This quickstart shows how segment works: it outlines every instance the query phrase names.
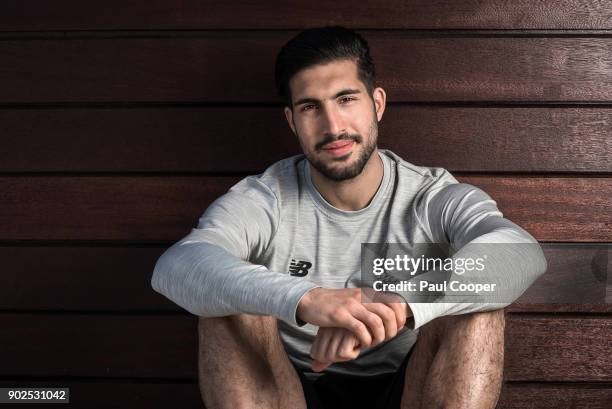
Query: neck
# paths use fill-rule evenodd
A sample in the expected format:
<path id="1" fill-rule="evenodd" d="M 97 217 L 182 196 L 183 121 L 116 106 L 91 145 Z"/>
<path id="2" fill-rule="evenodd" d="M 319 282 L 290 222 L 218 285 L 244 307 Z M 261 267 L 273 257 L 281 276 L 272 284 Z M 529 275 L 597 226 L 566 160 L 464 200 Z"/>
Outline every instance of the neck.
<path id="1" fill-rule="evenodd" d="M 310 168 L 312 182 L 323 198 L 333 206 L 341 210 L 350 211 L 354 211 L 362 209 L 369 205 L 378 190 L 383 178 L 384 171 L 382 161 L 378 153 L 378 149 L 375 149 L 360 174 L 351 179 L 340 181 L 335 181 L 327 178 L 309 164 Z"/>

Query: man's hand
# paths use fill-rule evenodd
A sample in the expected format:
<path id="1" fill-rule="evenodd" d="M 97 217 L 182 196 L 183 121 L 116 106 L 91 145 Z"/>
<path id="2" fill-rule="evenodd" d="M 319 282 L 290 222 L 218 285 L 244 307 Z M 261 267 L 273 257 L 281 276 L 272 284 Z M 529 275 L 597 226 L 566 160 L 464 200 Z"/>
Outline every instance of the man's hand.
<path id="1" fill-rule="evenodd" d="M 297 313 L 299 318 L 305 321 L 321 327 L 311 350 L 311 356 L 320 363 L 314 365 L 323 368 L 334 362 L 357 358 L 361 349 L 377 345 L 394 337 L 403 326 L 410 313 L 408 306 L 397 294 L 387 293 L 370 294 L 368 289 L 333 289 L 315 288 L 307 293 L 300 302 Z M 366 300 L 374 300 L 378 301 L 361 302 L 362 295 L 366 295 Z M 349 337 L 349 332 L 354 338 Z M 328 361 L 327 365 L 321 366 Z M 353 350 L 349 351 L 351 345 Z"/>
<path id="2" fill-rule="evenodd" d="M 310 355 L 314 360 L 312 364 L 313 371 L 318 372 L 323 370 L 333 363 L 336 362 L 352 360 L 358 357 L 361 351 L 361 347 L 358 342 L 357 337 L 349 331 L 343 328 L 325 327 L 320 327 L 311 349 Z"/>
<path id="3" fill-rule="evenodd" d="M 324 327 L 320 327 L 314 342 L 311 348 L 310 355 L 314 360 L 312 364 L 313 371 L 318 372 L 323 370 L 333 363 L 356 359 L 359 355 L 362 349 L 361 345 L 354 334 L 344 328 Z M 384 307 L 387 307 L 393 311 L 394 316 L 397 320 L 396 324 L 389 322 L 385 325 L 386 333 L 385 341 L 396 336 L 397 334 L 405 324 L 406 318 L 412 314 L 407 304 L 390 301 L 384 304 L 378 303 L 365 303 L 364 306 L 374 313 L 384 311 Z"/>
<path id="4" fill-rule="evenodd" d="M 297 309 L 297 316 L 304 321 L 320 327 L 338 327 L 346 329 L 354 334 L 363 348 L 374 346 L 395 335 L 398 329 L 404 325 L 406 317 L 405 310 L 406 304 L 399 304 L 394 307 L 389 307 L 385 303 L 361 301 L 362 292 L 368 289 L 351 288 L 337 289 L 313 288 L 301 300 Z M 397 298 L 387 298 L 394 301 L 402 300 L 395 294 L 382 295 L 376 294 L 376 298 L 386 296 L 390 297 L 394 296 Z"/>

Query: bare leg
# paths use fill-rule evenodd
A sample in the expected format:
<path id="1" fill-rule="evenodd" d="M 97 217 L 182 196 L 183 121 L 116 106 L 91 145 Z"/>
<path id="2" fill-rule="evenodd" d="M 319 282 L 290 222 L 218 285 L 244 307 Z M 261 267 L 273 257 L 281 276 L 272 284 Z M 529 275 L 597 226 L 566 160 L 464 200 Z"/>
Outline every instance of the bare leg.
<path id="1" fill-rule="evenodd" d="M 212 318 L 199 318 L 199 381 L 201 394 L 207 409 L 230 408 L 263 408 L 294 409 L 306 408 L 303 390 L 299 378 L 284 349 L 279 335 L 276 321 L 274 317 L 241 314 L 226 317 Z"/>
<path id="2" fill-rule="evenodd" d="M 442 317 L 427 324 L 421 328 L 418 340 L 407 367 L 401 407 L 405 409 L 437 408 L 452 409 L 464 408 L 483 409 L 495 409 L 503 381 L 504 331 L 505 322 L 504 309 L 488 312 Z"/>

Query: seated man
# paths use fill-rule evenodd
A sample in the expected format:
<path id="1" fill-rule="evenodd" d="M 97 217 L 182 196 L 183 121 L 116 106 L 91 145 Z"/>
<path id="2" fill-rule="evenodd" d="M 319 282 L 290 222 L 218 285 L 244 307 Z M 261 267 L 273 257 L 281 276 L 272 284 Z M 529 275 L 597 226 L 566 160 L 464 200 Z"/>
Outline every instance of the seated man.
<path id="1" fill-rule="evenodd" d="M 287 122 L 300 143 L 304 153 L 274 163 L 261 174 L 246 177 L 210 205 L 193 231 L 166 251 L 156 263 L 152 280 L 153 288 L 200 318 L 199 376 L 202 395 L 206 408 L 494 408 L 502 385 L 504 338 L 504 303 L 454 302 L 443 297 L 432 303 L 410 301 L 403 293 L 388 292 L 386 298 L 363 303 L 359 286 L 361 243 L 447 243 L 455 252 L 453 257 L 465 255 L 471 243 L 529 243 L 530 247 L 510 248 L 492 258 L 487 274 L 516 298 L 546 269 L 546 262 L 535 238 L 503 216 L 492 199 L 483 190 L 457 181 L 446 169 L 415 166 L 388 150 L 377 149 L 378 125 L 385 111 L 386 92 L 375 84 L 374 66 L 366 41 L 355 32 L 341 27 L 327 27 L 302 31 L 282 48 L 276 60 L 276 79 Z"/>

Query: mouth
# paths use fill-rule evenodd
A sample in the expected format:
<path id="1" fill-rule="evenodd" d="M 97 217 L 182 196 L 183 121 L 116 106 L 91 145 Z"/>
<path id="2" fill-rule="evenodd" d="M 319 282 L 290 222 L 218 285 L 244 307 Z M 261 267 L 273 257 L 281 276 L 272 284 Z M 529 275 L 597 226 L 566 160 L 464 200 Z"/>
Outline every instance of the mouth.
<path id="1" fill-rule="evenodd" d="M 344 155 L 348 153 L 352 148 L 355 142 L 354 140 L 342 140 L 331 143 L 327 144 L 322 148 L 323 151 L 332 156 L 336 157 Z"/>

